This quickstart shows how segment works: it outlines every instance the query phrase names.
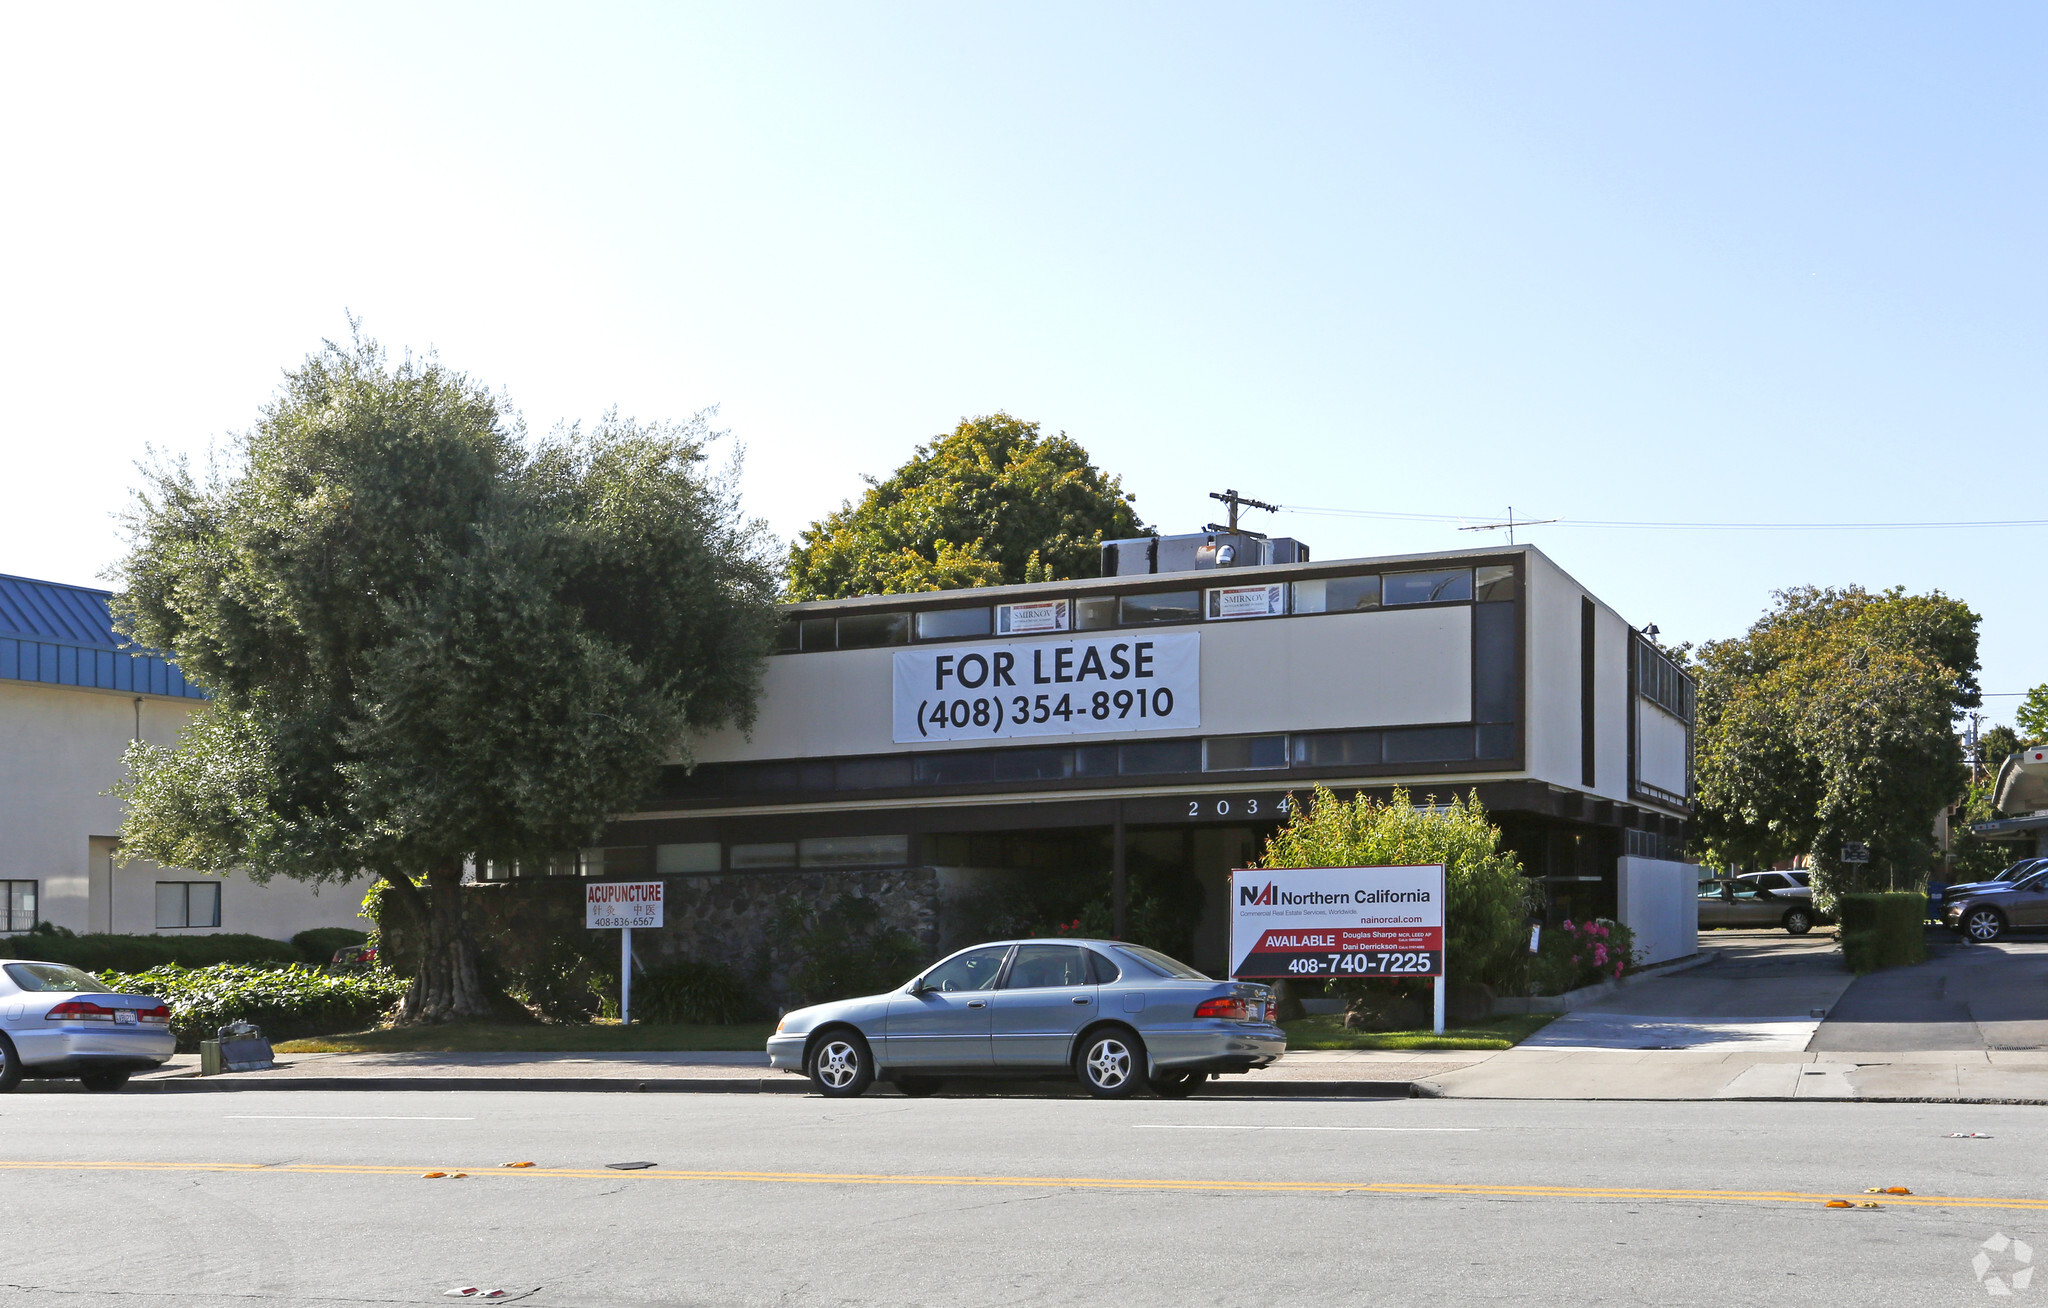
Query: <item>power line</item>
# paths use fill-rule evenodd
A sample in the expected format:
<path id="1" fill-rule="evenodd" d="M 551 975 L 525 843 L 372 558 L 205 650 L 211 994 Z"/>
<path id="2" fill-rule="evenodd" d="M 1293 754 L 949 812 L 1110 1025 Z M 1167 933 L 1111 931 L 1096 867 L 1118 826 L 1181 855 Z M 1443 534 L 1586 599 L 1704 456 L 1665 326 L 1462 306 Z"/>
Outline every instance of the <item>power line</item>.
<path id="1" fill-rule="evenodd" d="M 1603 529 L 1640 530 L 1747 531 L 1832 531 L 1970 529 L 2048 527 L 2048 519 L 1903 522 L 1663 522 L 1612 520 L 1558 519 L 1544 520 L 1546 525 Z M 1486 522 L 1483 515 L 1430 514 L 1324 507 L 1286 506 L 1276 511 L 1288 513 L 1417 522 L 1456 524 L 1467 530 L 1498 528 L 1507 524 Z M 1537 525 L 1517 518 L 1516 525 Z"/>

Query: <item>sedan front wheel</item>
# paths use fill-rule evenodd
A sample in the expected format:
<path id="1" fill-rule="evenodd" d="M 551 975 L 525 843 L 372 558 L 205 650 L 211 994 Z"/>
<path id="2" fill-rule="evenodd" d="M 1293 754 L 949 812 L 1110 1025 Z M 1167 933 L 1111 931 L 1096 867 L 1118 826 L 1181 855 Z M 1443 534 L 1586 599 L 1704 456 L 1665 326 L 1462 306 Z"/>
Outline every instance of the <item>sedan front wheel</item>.
<path id="1" fill-rule="evenodd" d="M 1093 1096 L 1103 1098 L 1124 1098 L 1133 1095 L 1142 1083 L 1145 1055 L 1142 1043 L 1134 1033 L 1122 1028 L 1107 1028 L 1087 1036 L 1075 1058 L 1075 1068 L 1078 1078 Z"/>
<path id="2" fill-rule="evenodd" d="M 1784 929 L 1794 935 L 1802 935 L 1808 933 L 1813 925 L 1811 913 L 1807 910 L 1796 908 L 1787 912 L 1783 920 Z"/>
<path id="3" fill-rule="evenodd" d="M 0 1033 L 0 1093 L 13 1090 L 22 1079 L 23 1069 L 14 1046 L 6 1035 Z"/>
<path id="4" fill-rule="evenodd" d="M 827 1034 L 817 1045 L 811 1057 L 810 1078 L 817 1092 L 828 1097 L 854 1097 L 863 1094 L 873 1082 L 874 1074 L 871 1055 L 865 1041 L 855 1032 L 839 1031 Z"/>

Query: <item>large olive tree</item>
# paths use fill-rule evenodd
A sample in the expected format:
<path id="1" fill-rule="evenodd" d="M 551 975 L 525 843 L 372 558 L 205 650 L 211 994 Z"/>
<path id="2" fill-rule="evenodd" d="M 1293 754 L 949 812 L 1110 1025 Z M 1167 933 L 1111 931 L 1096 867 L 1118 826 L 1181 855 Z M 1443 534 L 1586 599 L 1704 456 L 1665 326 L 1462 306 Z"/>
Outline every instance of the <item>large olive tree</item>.
<path id="1" fill-rule="evenodd" d="M 362 336 L 311 355 L 217 465 L 198 475 L 182 460 L 145 468 L 115 607 L 124 632 L 168 651 L 212 698 L 169 749 L 138 743 L 128 753 L 124 850 L 184 868 L 331 882 L 376 873 L 427 942 L 401 1020 L 445 1021 L 489 1012 L 458 896 L 465 864 L 532 858 L 590 843 L 611 815 L 630 809 L 692 730 L 750 721 L 774 622 L 775 571 L 765 530 L 741 516 L 730 479 L 706 472 L 707 423 L 641 424 L 615 416 L 531 441 L 505 399 L 433 360 L 392 359 Z"/>

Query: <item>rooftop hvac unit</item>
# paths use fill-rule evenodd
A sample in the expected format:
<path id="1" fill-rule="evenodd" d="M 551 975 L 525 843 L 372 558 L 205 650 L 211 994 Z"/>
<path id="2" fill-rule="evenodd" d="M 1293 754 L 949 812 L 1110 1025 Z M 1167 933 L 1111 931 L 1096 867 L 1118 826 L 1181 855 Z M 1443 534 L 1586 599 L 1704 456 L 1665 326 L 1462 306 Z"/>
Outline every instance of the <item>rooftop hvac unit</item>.
<path id="1" fill-rule="evenodd" d="M 1127 576 L 1304 562 L 1310 558 L 1308 545 L 1293 538 L 1264 536 L 1248 532 L 1211 531 L 1202 533 L 1105 541 L 1102 545 L 1102 576 Z"/>

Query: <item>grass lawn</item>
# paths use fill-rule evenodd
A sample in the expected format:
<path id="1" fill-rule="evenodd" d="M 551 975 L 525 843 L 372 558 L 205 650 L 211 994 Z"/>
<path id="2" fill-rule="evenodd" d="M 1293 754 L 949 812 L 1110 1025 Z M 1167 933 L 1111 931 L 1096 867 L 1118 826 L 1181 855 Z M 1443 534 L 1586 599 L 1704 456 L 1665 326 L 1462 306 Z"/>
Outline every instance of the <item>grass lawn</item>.
<path id="1" fill-rule="evenodd" d="M 1510 1048 L 1554 1019 L 1553 1014 L 1499 1016 L 1471 1026 L 1446 1029 L 1442 1036 L 1429 1029 L 1385 1032 L 1349 1031 L 1342 1027 L 1342 1014 L 1311 1015 L 1285 1024 L 1288 1050 L 1497 1050 Z"/>
<path id="2" fill-rule="evenodd" d="M 586 1024 L 461 1023 L 437 1026 L 384 1029 L 279 1042 L 274 1048 L 280 1053 L 454 1052 L 512 1052 L 763 1051 L 774 1024 L 704 1025 L 635 1024 L 627 1028 L 614 1022 Z"/>

